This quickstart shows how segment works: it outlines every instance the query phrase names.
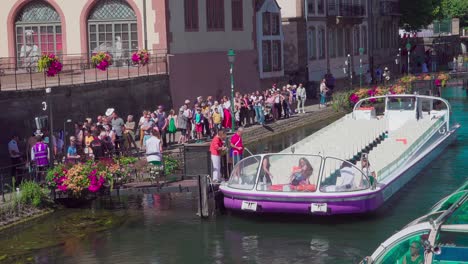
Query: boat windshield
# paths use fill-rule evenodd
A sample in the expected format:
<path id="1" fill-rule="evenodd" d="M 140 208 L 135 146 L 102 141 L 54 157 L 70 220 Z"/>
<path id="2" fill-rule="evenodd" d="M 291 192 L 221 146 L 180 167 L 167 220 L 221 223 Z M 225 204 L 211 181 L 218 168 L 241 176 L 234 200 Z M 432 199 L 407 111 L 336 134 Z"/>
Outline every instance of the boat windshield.
<path id="1" fill-rule="evenodd" d="M 377 257 L 374 263 L 382 264 L 405 263 L 424 263 L 424 242 L 427 241 L 429 230 L 422 230 L 408 235 L 400 239 L 385 249 L 380 256 Z"/>
<path id="2" fill-rule="evenodd" d="M 242 160 L 238 163 L 234 167 L 228 182 L 228 186 L 232 188 L 246 190 L 252 190 L 254 187 L 262 157 L 260 156 L 252 156 Z"/>
<path id="3" fill-rule="evenodd" d="M 320 192 L 349 192 L 362 190 L 370 188 L 370 184 L 368 175 L 371 176 L 373 171 L 370 167 L 364 170 L 369 174 L 365 175 L 362 170 L 355 166 L 350 162 L 335 158 L 327 157 L 324 163 L 324 167 L 322 175 L 322 181 L 320 187 Z"/>
<path id="4" fill-rule="evenodd" d="M 257 188 L 258 191 L 291 192 L 315 192 L 319 177 L 320 168 L 322 159 L 320 156 L 310 155 L 273 154 L 275 155 L 265 155 L 263 158 L 259 173 Z"/>
<path id="5" fill-rule="evenodd" d="M 390 110 L 414 110 L 415 108 L 415 97 L 390 97 L 389 99 L 388 97 L 387 109 Z"/>
<path id="6" fill-rule="evenodd" d="M 251 190 L 256 186 L 256 191 L 285 192 L 315 192 L 318 183 L 322 157 L 315 155 L 274 154 L 269 155 L 257 156 L 250 157 L 239 162 L 234 168 L 228 183 L 228 187 L 245 190 Z"/>
<path id="7" fill-rule="evenodd" d="M 454 204 L 464 195 L 467 193 L 468 193 L 468 191 L 458 191 L 460 192 L 456 192 L 448 196 L 440 201 L 435 205 L 433 207 L 431 210 L 431 212 L 443 211 L 448 209 Z"/>

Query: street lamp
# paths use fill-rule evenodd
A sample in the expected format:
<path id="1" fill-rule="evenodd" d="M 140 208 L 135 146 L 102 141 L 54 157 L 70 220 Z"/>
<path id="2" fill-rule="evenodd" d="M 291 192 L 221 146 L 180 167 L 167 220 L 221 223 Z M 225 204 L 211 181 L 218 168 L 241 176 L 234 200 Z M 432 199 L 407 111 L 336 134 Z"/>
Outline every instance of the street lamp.
<path id="1" fill-rule="evenodd" d="M 407 57 L 408 55 L 407 61 L 408 59 L 408 71 L 407 73 L 409 76 L 410 72 L 410 63 L 411 45 L 409 42 L 409 40 L 407 44 L 406 43 L 406 48 L 408 52 Z"/>
<path id="2" fill-rule="evenodd" d="M 66 147 L 67 144 L 67 140 L 66 125 L 67 123 L 71 123 L 73 121 L 70 119 L 66 119 L 68 120 L 64 121 L 63 137 L 63 140 Z"/>
<path id="3" fill-rule="evenodd" d="M 46 94 L 48 103 L 49 113 L 49 141 L 50 157 L 50 161 L 49 163 L 52 167 L 54 163 L 54 153 L 53 130 L 53 118 L 52 103 L 51 92 L 51 88 L 46 88 Z"/>
<path id="4" fill-rule="evenodd" d="M 349 54 L 348 53 L 347 58 L 345 62 L 346 67 L 347 66 L 350 82 L 350 89 L 352 89 L 352 85 L 353 81 L 352 82 L 353 75 L 352 77 L 351 61 L 351 55 Z M 345 74 L 346 73 L 346 69 L 344 69 Z"/>
<path id="5" fill-rule="evenodd" d="M 362 88 L 362 84 L 363 80 L 362 81 L 363 69 L 362 60 L 362 56 L 364 53 L 364 48 L 360 47 L 362 48 L 359 48 L 360 60 L 359 58 L 360 66 L 360 88 Z"/>
<path id="6" fill-rule="evenodd" d="M 232 132 L 236 131 L 235 130 L 235 123 L 234 104 L 234 81 L 233 68 L 235 60 L 235 51 L 232 49 L 230 49 L 227 54 L 228 58 L 228 61 L 230 65 L 230 74 L 231 94 L 231 100 L 232 126 Z"/>

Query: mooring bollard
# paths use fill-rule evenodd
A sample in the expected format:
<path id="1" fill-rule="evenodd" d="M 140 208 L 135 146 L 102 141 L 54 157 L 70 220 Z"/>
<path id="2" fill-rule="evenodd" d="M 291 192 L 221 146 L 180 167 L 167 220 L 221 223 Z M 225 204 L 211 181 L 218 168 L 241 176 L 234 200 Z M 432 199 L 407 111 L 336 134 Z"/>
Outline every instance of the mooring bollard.
<path id="1" fill-rule="evenodd" d="M 198 175 L 198 179 L 199 199 L 199 206 L 197 216 L 198 214 L 201 218 L 205 218 L 209 217 L 208 192 L 207 194 L 207 192 L 208 180 L 207 182 L 208 177 L 205 175 Z"/>

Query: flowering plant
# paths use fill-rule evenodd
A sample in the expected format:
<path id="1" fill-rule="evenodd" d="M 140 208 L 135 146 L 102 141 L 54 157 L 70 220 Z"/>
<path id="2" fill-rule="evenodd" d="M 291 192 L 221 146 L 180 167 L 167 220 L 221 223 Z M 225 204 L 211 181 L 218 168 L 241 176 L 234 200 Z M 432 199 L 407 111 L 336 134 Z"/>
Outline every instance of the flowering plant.
<path id="1" fill-rule="evenodd" d="M 50 189 L 51 188 L 56 188 L 63 192 L 69 191 L 75 196 L 80 196 L 85 189 L 93 193 L 97 192 L 102 188 L 105 183 L 112 183 L 113 179 L 113 170 L 116 170 L 112 166 L 110 167 L 103 163 L 88 162 L 81 164 L 75 164 L 71 166 L 59 165 L 48 171 L 46 181 Z"/>
<path id="2" fill-rule="evenodd" d="M 445 81 L 449 80 L 449 75 L 447 74 L 442 73 L 438 75 L 437 78 L 438 79 L 442 81 L 445 80 Z"/>
<path id="3" fill-rule="evenodd" d="M 45 54 L 41 56 L 41 57 L 38 61 L 38 71 L 41 72 L 45 71 L 47 75 L 47 76 L 52 77 L 61 72 L 63 67 L 61 61 L 60 63 L 59 57 L 53 54 Z"/>
<path id="4" fill-rule="evenodd" d="M 100 52 L 98 53 L 93 55 L 91 59 L 96 68 L 100 69 L 101 71 L 105 71 L 111 64 L 112 66 L 112 57 L 109 53 L 105 52 Z"/>
<path id="5" fill-rule="evenodd" d="M 133 64 L 138 65 L 144 66 L 149 63 L 150 54 L 149 53 L 146 49 L 143 49 L 133 53 L 132 58 Z"/>

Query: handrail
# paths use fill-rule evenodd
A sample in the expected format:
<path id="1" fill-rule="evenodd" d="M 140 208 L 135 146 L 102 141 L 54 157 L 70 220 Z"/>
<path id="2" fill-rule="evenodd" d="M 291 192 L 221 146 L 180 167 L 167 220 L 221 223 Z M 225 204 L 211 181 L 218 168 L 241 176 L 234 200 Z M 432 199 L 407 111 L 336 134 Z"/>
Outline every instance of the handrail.
<path id="1" fill-rule="evenodd" d="M 404 159 L 413 154 L 414 154 L 415 150 L 419 148 L 426 140 L 429 134 L 432 134 L 435 130 L 434 126 L 435 127 L 440 125 L 439 123 L 443 122 L 441 118 L 432 125 L 407 149 L 396 159 L 389 164 L 387 165 L 378 172 L 379 178 L 381 180 L 385 179 L 394 169 L 395 164 L 398 167 L 402 161 Z"/>
<path id="2" fill-rule="evenodd" d="M 450 103 L 446 99 L 439 97 L 422 95 L 414 94 L 391 94 L 393 95 L 388 94 L 390 95 L 375 96 L 362 99 L 359 100 L 355 105 L 353 109 L 353 113 L 352 114 L 353 118 L 355 118 L 355 112 L 360 106 L 363 102 L 368 101 L 372 99 L 377 99 L 398 98 L 407 97 L 409 98 L 413 97 L 426 99 L 433 100 L 437 100 L 441 101 L 446 105 L 448 114 L 452 113 L 451 112 L 451 107 Z M 446 121 L 447 123 L 447 129 L 448 131 L 450 127 L 449 123 L 450 121 L 448 117 Z M 387 108 L 386 106 L 385 109 Z"/>

